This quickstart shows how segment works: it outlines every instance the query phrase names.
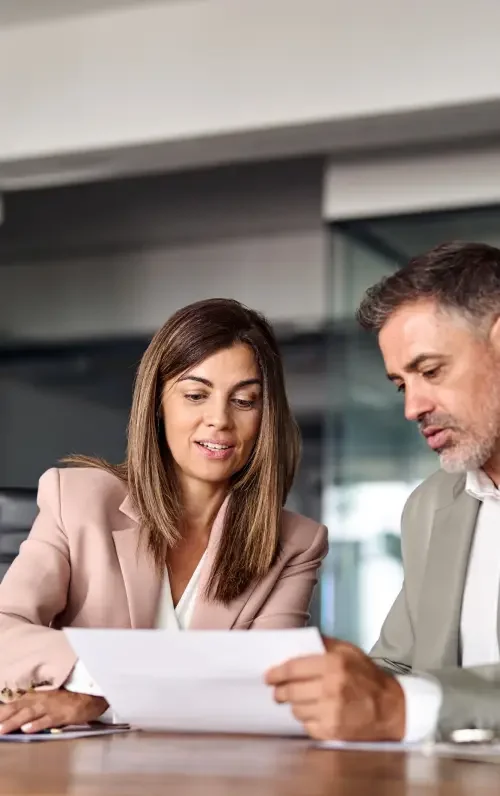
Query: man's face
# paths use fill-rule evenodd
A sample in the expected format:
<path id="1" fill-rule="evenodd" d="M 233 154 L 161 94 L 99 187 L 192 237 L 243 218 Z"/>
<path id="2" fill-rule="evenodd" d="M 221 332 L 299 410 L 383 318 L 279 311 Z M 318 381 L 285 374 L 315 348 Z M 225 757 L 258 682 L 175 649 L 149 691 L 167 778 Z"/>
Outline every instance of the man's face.
<path id="1" fill-rule="evenodd" d="M 379 333 L 379 342 L 389 379 L 405 394 L 405 418 L 417 422 L 430 447 L 439 454 L 442 468 L 450 472 L 459 472 L 485 466 L 500 453 L 500 384 L 499 321 L 493 325 L 488 335 L 480 336 L 462 316 L 440 309 L 434 301 L 421 301 L 404 305 L 391 316 Z"/>

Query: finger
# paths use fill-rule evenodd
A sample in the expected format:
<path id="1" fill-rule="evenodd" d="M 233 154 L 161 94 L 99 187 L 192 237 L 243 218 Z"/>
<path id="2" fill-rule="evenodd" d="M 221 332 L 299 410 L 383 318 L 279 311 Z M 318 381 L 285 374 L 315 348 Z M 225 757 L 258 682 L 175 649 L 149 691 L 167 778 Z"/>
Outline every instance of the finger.
<path id="1" fill-rule="evenodd" d="M 298 681 L 279 685 L 275 687 L 274 696 L 276 702 L 281 703 L 289 702 L 295 704 L 317 701 L 323 696 L 323 681 L 321 677 L 316 679 L 304 681 Z"/>
<path id="2" fill-rule="evenodd" d="M 339 647 L 343 646 L 345 647 L 347 643 L 343 641 L 338 640 L 338 639 L 325 636 L 321 636 L 326 652 L 332 652 L 337 651 Z"/>
<path id="3" fill-rule="evenodd" d="M 8 719 L 17 713 L 21 708 L 32 705 L 34 701 L 39 701 L 35 699 L 33 694 L 26 694 L 14 699 L 7 703 L 0 703 L 0 723 Z"/>
<path id="4" fill-rule="evenodd" d="M 318 702 L 310 702 L 308 703 L 301 703 L 292 705 L 292 712 L 295 718 L 303 724 L 318 721 L 320 720 L 319 712 L 320 713 Z"/>
<path id="5" fill-rule="evenodd" d="M 321 655 L 307 656 L 295 658 L 269 670 L 266 675 L 265 680 L 268 685 L 277 685 L 281 683 L 292 682 L 296 680 L 305 680 L 319 677 L 324 672 L 326 655 Z"/>
<path id="6" fill-rule="evenodd" d="M 44 713 L 44 709 L 36 703 L 33 703 L 28 705 L 19 706 L 17 711 L 13 715 L 8 718 L 3 720 L 0 726 L 0 734 L 6 734 L 21 729 L 24 725 L 29 724 L 40 717 Z"/>
<path id="7" fill-rule="evenodd" d="M 12 716 L 19 711 L 20 707 L 19 702 L 13 702 L 0 706 L 0 725 L 4 721 L 8 719 Z"/>
<path id="8" fill-rule="evenodd" d="M 49 714 L 45 713 L 45 714 L 38 718 L 27 723 L 22 725 L 21 730 L 26 734 L 32 734 L 40 732 L 47 729 L 51 729 L 56 728 L 57 724 L 54 720 Z"/>
<path id="9" fill-rule="evenodd" d="M 338 732 L 333 728 L 329 728 L 320 720 L 314 718 L 311 720 L 307 720 L 303 722 L 304 729 L 311 738 L 320 741 L 327 741 L 342 740 L 339 736 Z"/>

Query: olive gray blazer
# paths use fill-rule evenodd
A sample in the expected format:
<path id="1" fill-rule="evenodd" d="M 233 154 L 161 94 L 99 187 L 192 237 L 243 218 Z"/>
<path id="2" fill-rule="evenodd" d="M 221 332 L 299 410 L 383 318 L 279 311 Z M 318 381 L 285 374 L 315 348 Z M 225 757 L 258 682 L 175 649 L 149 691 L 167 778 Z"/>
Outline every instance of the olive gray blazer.
<path id="1" fill-rule="evenodd" d="M 438 728 L 443 732 L 466 727 L 500 728 L 500 665 L 488 665 L 465 669 L 461 668 L 460 633 L 461 609 L 468 563 L 480 502 L 465 492 L 465 474 L 452 475 L 439 471 L 426 480 L 412 493 L 405 506 L 402 518 L 402 549 L 404 569 L 404 584 L 383 626 L 380 637 L 371 653 L 380 665 L 396 673 L 427 672 L 438 678 L 443 690 L 443 701 Z M 500 639 L 500 619 L 498 629 Z"/>

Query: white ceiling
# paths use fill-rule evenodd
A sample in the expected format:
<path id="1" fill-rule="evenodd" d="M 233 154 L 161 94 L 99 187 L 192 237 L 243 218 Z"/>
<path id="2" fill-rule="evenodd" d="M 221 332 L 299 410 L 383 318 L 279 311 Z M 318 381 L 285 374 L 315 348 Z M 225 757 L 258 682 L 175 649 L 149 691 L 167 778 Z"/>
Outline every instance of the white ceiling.
<path id="1" fill-rule="evenodd" d="M 144 0 L 0 0 L 0 27 L 5 26 L 39 21 L 49 19 L 79 15 L 93 12 L 97 10 L 110 10 L 130 6 L 138 5 Z M 154 0 L 158 2 L 171 2 L 174 0 Z"/>

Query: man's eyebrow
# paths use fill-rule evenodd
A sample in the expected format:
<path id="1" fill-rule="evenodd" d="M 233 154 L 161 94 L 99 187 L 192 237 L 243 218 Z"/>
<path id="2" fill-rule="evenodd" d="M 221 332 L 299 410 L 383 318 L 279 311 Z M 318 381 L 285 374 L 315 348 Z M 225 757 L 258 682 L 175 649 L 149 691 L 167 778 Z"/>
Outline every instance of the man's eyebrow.
<path id="1" fill-rule="evenodd" d="M 441 354 L 433 353 L 425 353 L 425 352 L 418 355 L 411 360 L 403 367 L 403 371 L 409 373 L 416 372 L 423 364 L 429 360 L 438 360 L 443 363 L 447 358 Z M 400 379 L 400 375 L 392 373 L 387 373 L 387 377 L 390 381 L 394 381 Z"/>

